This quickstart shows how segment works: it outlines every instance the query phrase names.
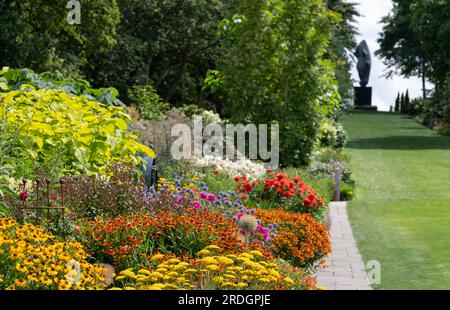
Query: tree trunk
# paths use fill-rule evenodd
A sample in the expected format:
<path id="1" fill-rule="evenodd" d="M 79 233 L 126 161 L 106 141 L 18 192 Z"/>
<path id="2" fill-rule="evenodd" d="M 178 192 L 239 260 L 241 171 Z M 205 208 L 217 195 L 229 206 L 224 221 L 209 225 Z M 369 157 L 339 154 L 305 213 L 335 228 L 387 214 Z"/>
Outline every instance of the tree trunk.
<path id="1" fill-rule="evenodd" d="M 426 81 L 425 70 L 425 66 L 422 61 L 422 68 L 421 72 L 422 78 L 423 95 L 423 99 L 427 99 Z"/>

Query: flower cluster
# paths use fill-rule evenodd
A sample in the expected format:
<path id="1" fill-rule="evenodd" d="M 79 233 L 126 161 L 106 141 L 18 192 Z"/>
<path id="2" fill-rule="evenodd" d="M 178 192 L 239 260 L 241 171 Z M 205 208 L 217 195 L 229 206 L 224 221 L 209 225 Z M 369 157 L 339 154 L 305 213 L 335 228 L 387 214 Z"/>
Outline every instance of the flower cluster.
<path id="1" fill-rule="evenodd" d="M 44 232 L 42 228 L 29 225 L 20 226 L 14 220 L 7 218 L 0 218 L 0 289 L 57 289 L 61 290 L 80 289 L 106 289 L 105 276 L 105 270 L 102 266 L 90 264 L 86 260 L 88 256 L 80 244 L 76 242 L 60 242 L 51 234 Z"/>
<path id="2" fill-rule="evenodd" d="M 237 183 L 237 190 L 247 196 L 251 203 L 258 203 L 262 201 L 269 205 L 272 208 L 281 208 L 293 212 L 319 214 L 324 204 L 324 200 L 317 196 L 313 188 L 303 182 L 299 176 L 292 179 L 283 173 L 273 174 L 273 171 L 268 171 L 268 178 L 261 181 L 249 181 L 247 176 L 240 176 L 233 178 Z"/>
<path id="3" fill-rule="evenodd" d="M 211 290 L 220 289 L 224 290 L 233 289 L 265 290 L 270 289 L 306 289 L 308 285 L 308 277 L 300 278 L 297 282 L 285 275 L 277 263 L 267 259 L 260 251 L 255 250 L 235 255 L 236 254 L 221 255 L 220 246 L 208 246 L 197 253 L 198 258 L 184 261 L 176 258 L 167 259 L 161 254 L 154 255 L 150 260 L 154 264 L 147 268 L 142 268 L 138 270 L 128 269 L 121 272 L 115 279 L 115 286 L 112 290 L 169 290 L 188 289 Z"/>
<path id="4" fill-rule="evenodd" d="M 260 220 L 254 217 L 256 210 L 249 210 L 244 206 L 236 193 L 230 193 L 220 192 L 216 195 L 208 192 L 208 188 L 205 182 L 194 179 L 184 182 L 181 180 L 177 180 L 170 182 L 164 179 L 159 192 L 152 189 L 144 194 L 148 203 L 149 209 L 155 211 L 165 209 L 169 211 L 180 210 L 187 208 L 193 208 L 197 211 L 201 210 L 205 210 L 219 214 L 227 219 L 233 219 L 236 223 L 241 233 L 240 237 L 247 243 L 259 242 L 263 244 L 268 243 L 273 238 L 276 231 L 262 225 Z M 246 223 L 253 223 L 253 225 L 246 225 Z"/>
<path id="5" fill-rule="evenodd" d="M 270 223 L 274 221 L 278 221 L 279 225 L 278 233 L 275 237 L 272 243 L 272 249 L 275 256 L 287 260 L 297 267 L 306 267 L 311 268 L 319 260 L 327 256 L 331 252 L 330 243 L 330 239 L 328 229 L 323 225 L 314 219 L 311 215 L 307 214 L 292 213 L 277 209 L 270 210 L 258 210 L 257 214 L 263 223 Z"/>
<path id="6" fill-rule="evenodd" d="M 203 209 L 198 210 L 187 207 L 176 211 L 168 211 L 164 210 L 158 211 L 153 214 L 140 214 L 130 217 L 120 217 L 109 220 L 99 220 L 86 225 L 79 236 L 80 240 L 92 254 L 96 258 L 106 263 L 125 268 L 132 262 L 144 265 L 155 250 L 165 253 L 172 253 L 180 257 L 192 257 L 200 250 L 209 244 L 219 245 L 225 253 L 242 253 L 247 248 L 260 248 L 259 244 L 247 244 L 241 239 L 239 230 L 232 220 L 225 218 L 222 214 Z"/>
<path id="7" fill-rule="evenodd" d="M 192 164 L 196 167 L 203 168 L 210 167 L 214 167 L 225 173 L 232 178 L 236 176 L 244 174 L 253 179 L 257 179 L 264 175 L 266 171 L 264 165 L 250 160 L 245 158 L 240 159 L 236 161 L 225 159 L 221 157 L 209 156 L 209 155 L 199 159 L 194 157 L 192 160 Z"/>

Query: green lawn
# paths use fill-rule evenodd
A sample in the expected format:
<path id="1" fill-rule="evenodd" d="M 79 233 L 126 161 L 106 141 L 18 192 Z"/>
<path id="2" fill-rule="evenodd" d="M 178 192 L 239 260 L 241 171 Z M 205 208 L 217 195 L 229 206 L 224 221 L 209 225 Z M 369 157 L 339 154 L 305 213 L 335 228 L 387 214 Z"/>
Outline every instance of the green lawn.
<path id="1" fill-rule="evenodd" d="M 377 289 L 450 289 L 450 138 L 442 136 L 401 115 L 390 113 L 360 112 L 346 117 L 344 124 L 350 139 L 346 151 L 351 156 L 354 177 L 357 182 L 356 199 L 350 203 L 349 215 L 359 247 L 365 261 L 378 260 L 382 267 L 382 283 Z"/>

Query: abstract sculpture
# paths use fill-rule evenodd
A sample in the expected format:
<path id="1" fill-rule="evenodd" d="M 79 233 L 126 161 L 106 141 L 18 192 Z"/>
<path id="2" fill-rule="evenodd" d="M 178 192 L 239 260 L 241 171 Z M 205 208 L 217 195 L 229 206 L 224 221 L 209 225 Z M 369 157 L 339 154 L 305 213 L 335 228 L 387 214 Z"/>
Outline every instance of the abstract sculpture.
<path id="1" fill-rule="evenodd" d="M 358 59 L 357 68 L 359 74 L 360 80 L 360 85 L 365 88 L 368 84 L 370 76 L 371 68 L 371 56 L 369 48 L 365 40 L 359 44 L 359 45 L 356 50 L 355 54 Z"/>

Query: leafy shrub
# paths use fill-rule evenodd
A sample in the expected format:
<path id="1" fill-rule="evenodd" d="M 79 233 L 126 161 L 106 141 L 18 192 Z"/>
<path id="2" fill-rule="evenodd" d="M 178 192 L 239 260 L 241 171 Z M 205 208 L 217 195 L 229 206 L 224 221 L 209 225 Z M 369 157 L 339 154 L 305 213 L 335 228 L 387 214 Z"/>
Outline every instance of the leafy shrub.
<path id="1" fill-rule="evenodd" d="M 152 265 L 147 268 L 121 271 L 115 279 L 115 289 L 131 288 L 141 290 L 162 290 L 185 289 L 211 290 L 224 289 L 264 290 L 311 289 L 309 278 L 305 272 L 292 272 L 292 268 L 273 260 L 267 258 L 260 251 L 254 251 L 238 254 L 220 255 L 220 248 L 216 246 L 209 246 L 197 253 L 198 259 L 183 260 L 167 257 L 158 253 L 150 259 Z M 286 275 L 290 273 L 295 275 L 294 280 Z"/>
<path id="2" fill-rule="evenodd" d="M 353 200 L 354 196 L 354 186 L 351 185 L 346 183 L 341 183 L 340 194 L 341 201 L 348 201 Z"/>
<path id="3" fill-rule="evenodd" d="M 8 155 L 24 162 L 21 169 L 16 170 L 16 177 L 31 177 L 34 172 L 29 169 L 32 165 L 25 163 L 36 162 L 45 162 L 46 158 L 56 158 L 62 162 L 64 167 L 62 174 L 74 174 L 82 172 L 90 174 L 104 174 L 110 161 L 117 160 L 130 161 L 134 163 L 140 162 L 139 152 L 154 156 L 153 151 L 147 147 L 136 142 L 135 136 L 127 132 L 129 118 L 120 107 L 105 107 L 94 101 L 89 101 L 85 96 L 72 96 L 61 90 L 35 90 L 32 86 L 22 85 L 21 89 L 0 95 L 0 115 L 8 106 L 8 128 L 10 137 L 16 132 L 15 143 L 18 148 Z"/>
<path id="4" fill-rule="evenodd" d="M 341 149 L 345 147 L 347 143 L 347 134 L 342 125 L 340 124 L 338 124 L 334 127 L 336 128 L 337 138 L 336 142 L 334 146 L 336 148 Z"/>
<path id="5" fill-rule="evenodd" d="M 118 98 L 118 91 L 114 88 L 105 88 L 95 89 L 91 87 L 88 81 L 81 79 L 75 79 L 66 77 L 60 73 L 56 72 L 52 73 L 48 72 L 40 74 L 35 73 L 29 69 L 9 69 L 8 67 L 4 67 L 0 72 L 0 92 L 4 92 L 12 90 L 20 90 L 22 85 L 30 85 L 37 89 L 52 89 L 61 90 L 71 95 L 85 95 L 88 99 L 88 100 L 101 102 L 106 105 L 123 106 L 123 103 Z"/>
<path id="6" fill-rule="evenodd" d="M 60 242 L 53 235 L 44 232 L 42 228 L 31 225 L 18 225 L 14 220 L 7 218 L 0 218 L 0 289 L 52 290 L 57 289 L 63 290 L 78 289 L 106 289 L 105 276 L 105 269 L 98 265 L 94 265 L 87 262 L 88 256 L 81 245 L 76 242 Z"/>
<path id="7" fill-rule="evenodd" d="M 11 164 L 12 159 L 8 155 L 12 145 L 11 141 L 8 137 L 7 119 L 7 115 L 8 109 L 4 109 L 3 113 L 0 116 L 0 216 L 11 213 L 4 200 L 5 194 L 12 192 L 12 190 L 9 185 L 9 180 L 14 169 L 14 168 Z M 1 98 L 0 103 L 1 105 Z"/>
<path id="8" fill-rule="evenodd" d="M 324 121 L 321 125 L 318 137 L 318 141 L 319 141 L 321 147 L 332 147 L 336 145 L 338 136 L 336 128 L 330 123 L 328 121 Z"/>
<path id="9" fill-rule="evenodd" d="M 331 252 L 329 234 L 327 228 L 317 221 L 309 214 L 290 213 L 283 210 L 274 209 L 270 210 L 258 210 L 257 215 L 264 223 L 271 223 L 275 221 L 279 224 L 278 233 L 273 241 L 272 249 L 275 256 L 287 260 L 295 266 L 301 267 L 312 268 L 316 262 L 327 256 Z"/>
<path id="10" fill-rule="evenodd" d="M 152 85 L 146 85 L 144 86 L 133 86 L 128 92 L 128 96 L 130 100 L 132 105 L 136 106 L 137 110 L 142 117 L 147 120 L 156 120 L 161 118 L 167 115 L 170 110 L 170 104 L 163 101 L 160 97 L 156 92 Z"/>
<path id="11" fill-rule="evenodd" d="M 106 169 L 106 174 L 111 177 L 82 176 L 66 178 L 64 192 L 65 190 L 65 197 L 66 207 L 76 214 L 77 218 L 94 220 L 99 217 L 113 218 L 118 216 L 132 214 L 143 210 L 144 206 L 144 200 L 143 193 L 145 186 L 135 174 L 135 169 L 129 164 L 118 163 Z"/>

